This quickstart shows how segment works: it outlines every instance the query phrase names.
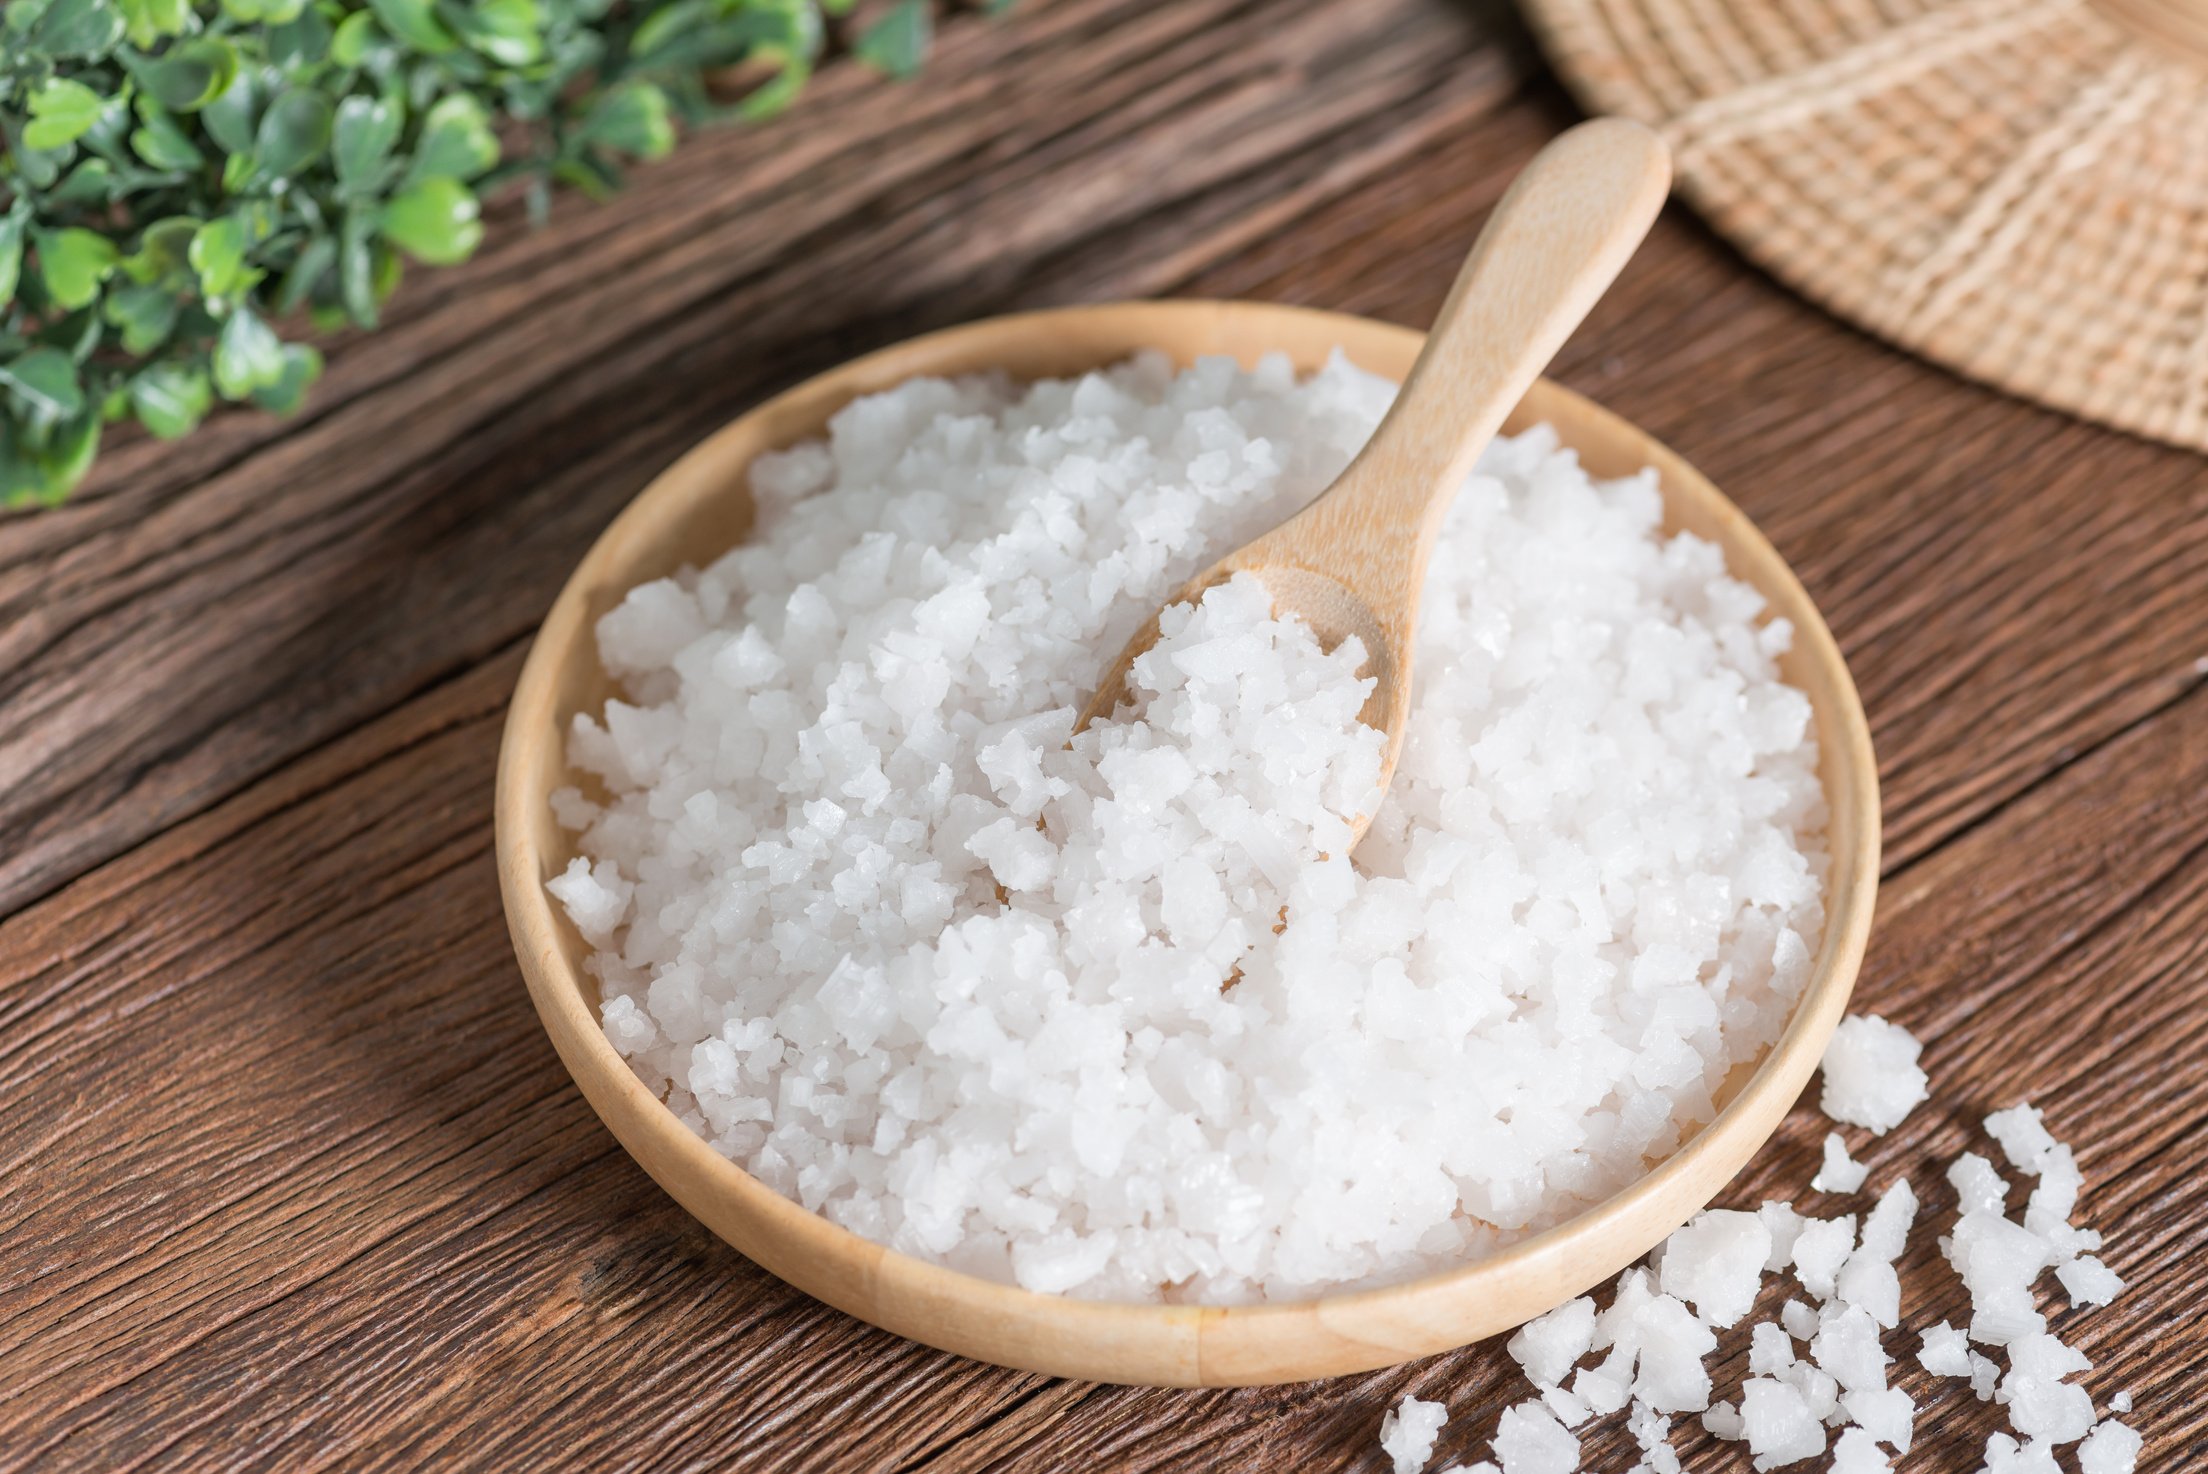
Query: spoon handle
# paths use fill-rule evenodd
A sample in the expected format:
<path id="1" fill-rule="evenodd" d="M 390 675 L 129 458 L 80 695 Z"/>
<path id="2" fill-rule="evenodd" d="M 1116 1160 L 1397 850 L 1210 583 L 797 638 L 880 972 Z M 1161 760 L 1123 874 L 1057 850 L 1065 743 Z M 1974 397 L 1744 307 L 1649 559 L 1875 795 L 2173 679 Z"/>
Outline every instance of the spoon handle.
<path id="1" fill-rule="evenodd" d="M 1630 120 L 1611 118 L 1582 123 L 1559 136 L 1530 162 L 1495 207 L 1447 296 L 1397 399 L 1363 451 L 1326 493 L 1244 553 L 1252 567 L 1286 555 L 1305 565 L 1323 548 L 1324 569 L 1375 609 L 1414 615 L 1427 561 L 1446 508 L 1510 412 L 1620 271 L 1656 218 L 1669 190 L 1669 151 L 1654 133 Z"/>

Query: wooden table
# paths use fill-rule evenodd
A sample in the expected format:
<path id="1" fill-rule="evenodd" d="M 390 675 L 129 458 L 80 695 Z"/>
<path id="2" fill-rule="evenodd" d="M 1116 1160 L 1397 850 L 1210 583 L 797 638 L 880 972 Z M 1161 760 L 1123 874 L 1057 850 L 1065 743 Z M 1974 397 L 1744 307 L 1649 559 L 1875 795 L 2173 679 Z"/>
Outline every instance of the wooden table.
<path id="1" fill-rule="evenodd" d="M 0 1463 L 19 1468 L 1375 1469 L 1381 1410 L 1407 1389 L 1452 1404 L 1440 1453 L 1470 1460 L 1522 1383 L 1497 1344 L 1326 1385 L 1197 1393 L 1075 1385 L 955 1360 L 847 1320 L 774 1282 L 699 1228 L 625 1158 L 565 1077 L 525 1000 L 493 884 L 489 792 L 501 712 L 534 623 L 595 533 L 673 455 L 768 393 L 857 352 L 932 327 L 1018 307 L 1156 294 L 1288 299 L 1423 324 L 1481 218 L 1522 160 L 1575 113 L 1495 0 L 1064 0 L 951 24 L 923 82 L 897 86 L 839 66 L 780 124 L 695 138 L 609 209 L 568 202 L 543 232 L 503 208 L 473 263 L 408 281 L 385 332 L 331 343 L 329 376 L 297 419 L 228 413 L 182 444 L 118 443 L 72 504 L 0 522 Z M 2096 1399 L 2131 1388 L 2153 1470 L 2208 1467 L 2208 690 L 2208 463 L 2006 400 L 1868 341 L 1772 285 L 1676 208 L 1557 370 L 1684 452 L 1750 511 L 1799 570 L 1845 647 L 1873 718 L 1886 795 L 1885 897 L 1857 1000 L 1922 1035 L 1938 1096 L 1868 1157 L 1912 1173 L 1939 1221 L 1953 1206 L 1938 1171 L 1990 1109 L 2029 1095 L 2080 1152 L 2090 1221 L 2131 1288 L 2111 1310 L 2055 1315 L 2096 1360 Z M 1907 1362 L 1899 1382 L 1927 1404 L 1910 1470 L 1967 1470 L 2002 1413 Z M 1826 1123 L 1806 1104 L 1725 1200 L 1801 1194 Z M 1954 1317 L 1961 1292 L 1921 1228 L 1907 1264 L 1912 1318 Z M 1588 1442 L 1588 1468 L 1623 1472 L 1628 1444 L 1612 1419 Z M 1681 1434 L 1692 1468 L 1746 1468 L 1739 1450 Z"/>

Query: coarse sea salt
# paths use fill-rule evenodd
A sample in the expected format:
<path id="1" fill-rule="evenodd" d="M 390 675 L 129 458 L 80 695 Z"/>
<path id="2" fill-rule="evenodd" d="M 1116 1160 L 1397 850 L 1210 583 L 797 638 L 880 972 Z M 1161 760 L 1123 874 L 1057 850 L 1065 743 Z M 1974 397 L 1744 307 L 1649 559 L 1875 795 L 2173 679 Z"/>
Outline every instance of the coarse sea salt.
<path id="1" fill-rule="evenodd" d="M 580 781 L 553 801 L 580 854 L 549 886 L 594 951 L 607 1037 L 683 1121 L 769 1186 L 871 1240 L 991 1279 L 1092 1298 L 1236 1303 L 1400 1279 L 1483 1255 L 1614 1194 L 1712 1114 L 1714 1091 L 1782 1028 L 1822 935 L 1823 813 L 1808 701 L 1777 674 L 1790 634 L 1706 541 L 1664 534 L 1654 475 L 1593 482 L 1545 427 L 1493 444 L 1450 511 L 1424 597 L 1416 692 L 1400 768 L 1353 863 L 1346 825 L 1373 802 L 1378 763 L 1354 644 L 1329 652 L 1243 580 L 1169 611 L 1119 714 L 1071 735 L 1103 660 L 1188 575 L 1306 502 L 1342 469 L 1386 410 L 1393 386 L 1339 360 L 1300 383 L 1284 358 L 1173 368 L 1148 355 L 1072 382 L 916 381 L 847 406 L 824 440 L 758 460 L 751 540 L 706 567 L 635 589 L 596 629 L 618 698 L 575 719 L 568 754 Z"/>
<path id="2" fill-rule="evenodd" d="M 1864 1216 L 1819 1220 L 1770 1202 L 1755 1213 L 1710 1209 L 1673 1234 L 1652 1257 L 1653 1269 L 1631 1268 L 1616 1281 L 1607 1309 L 1585 1296 L 1523 1326 L 1508 1348 L 1550 1405 L 1572 1363 L 1591 1352 L 1608 1356 L 1573 1376 L 1572 1388 L 1615 1387 L 1601 1413 L 1632 1403 L 1626 1428 L 1643 1452 L 1632 1474 L 1668 1474 L 1680 1466 L 1669 1444 L 1669 1413 L 1699 1411 L 1702 1428 L 1719 1439 L 1744 1443 L 1758 1471 L 1792 1467 L 1822 1455 L 1831 1474 L 1887 1472 L 1914 1444 L 1915 1399 L 1887 1382 L 1891 1361 L 1881 1336 L 1900 1324 L 1899 1262 L 1921 1206 L 1908 1178 L 1896 1178 Z M 1994 1282 L 1965 1273 L 1975 1302 L 1970 1335 L 1942 1320 L 1920 1332 L 1917 1359 L 1932 1376 L 1967 1377 L 1975 1396 L 2003 1408 L 2013 1430 L 1990 1436 L 1980 1474 L 2058 1474 L 2057 1449 L 2076 1443 L 2079 1474 L 2134 1474 L 2143 1439 L 2111 1418 L 2096 1422 L 2090 1395 L 2068 1378 L 2091 1369 L 2086 1357 L 2041 1327 L 2007 1337 L 2007 1368 L 1970 1346 L 1973 1335 L 1985 1340 L 1983 1292 L 1991 1291 L 2003 1316 L 2013 1315 L 2017 1288 L 2005 1260 Z M 2073 1156 L 2028 1104 L 1989 1117 L 1986 1127 L 2015 1165 L 2040 1179 L 2022 1225 L 2003 1218 L 2007 1187 L 1985 1158 L 1965 1152 L 1947 1172 L 1958 1196 L 1957 1224 L 1976 1223 L 1978 1240 L 1996 1242 L 1995 1220 L 2039 1243 L 2015 1261 L 2041 1265 L 2022 1281 L 2023 1306 L 2032 1307 L 2031 1283 L 2047 1264 L 2101 1238 L 2068 1222 L 2083 1184 Z M 1736 1399 L 1716 1399 L 1700 1366 L 1717 1346 L 1715 1332 L 1747 1320 L 1748 1365 Z M 1788 1269 L 1819 1305 L 1787 1298 L 1772 1319 L 1747 1317 L 1766 1274 Z M 1901 1078 L 1856 1080 L 1870 1094 L 1886 1099 L 1914 1066 L 1914 1040 L 1876 1067 Z M 1661 1313 L 1666 1302 L 1696 1317 L 1685 1325 Z M 2129 1414 L 2132 1397 L 2118 1392 L 2109 1406 Z M 1946 1252 L 1977 1263 L 1949 1237 Z"/>

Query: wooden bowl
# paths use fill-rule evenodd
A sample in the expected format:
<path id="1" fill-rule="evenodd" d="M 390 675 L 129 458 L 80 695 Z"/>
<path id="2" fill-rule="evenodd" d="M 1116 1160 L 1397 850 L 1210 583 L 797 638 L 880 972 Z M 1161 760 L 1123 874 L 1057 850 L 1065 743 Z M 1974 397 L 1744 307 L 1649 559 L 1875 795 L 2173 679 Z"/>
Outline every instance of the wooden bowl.
<path id="1" fill-rule="evenodd" d="M 847 401 L 913 377 L 1001 370 L 1023 379 L 1076 374 L 1154 347 L 1181 361 L 1221 353 L 1248 363 L 1275 349 L 1310 371 L 1338 346 L 1362 367 L 1400 380 L 1421 346 L 1418 332 L 1344 315 L 1262 304 L 1187 301 L 1104 305 L 1003 317 L 929 335 L 863 357 L 796 387 L 736 420 L 669 467 L 610 525 L 557 598 L 526 661 L 504 731 L 496 790 L 497 850 L 506 915 L 530 993 L 556 1049 L 594 1109 L 648 1174 L 745 1256 L 809 1294 L 876 1325 L 947 1351 L 1022 1369 L 1105 1382 L 1244 1386 L 1354 1373 L 1447 1349 L 1511 1328 L 1614 1276 L 1702 1208 L 1772 1133 L 1808 1080 L 1844 1010 L 1871 926 L 1879 847 L 1877 773 L 1859 697 L 1829 631 L 1792 572 L 1747 518 L 1683 460 L 1621 419 L 1544 380 L 1524 399 L 1511 428 L 1549 421 L 1597 477 L 1658 468 L 1669 525 L 1722 544 L 1731 572 L 1757 587 L 1797 632 L 1783 672 L 1813 703 L 1830 813 L 1828 921 L 1813 973 L 1782 1037 L 1757 1064 L 1736 1070 L 1715 1119 L 1633 1186 L 1580 1215 L 1483 1260 L 1408 1282 L 1302 1302 L 1223 1307 L 1112 1304 L 1037 1294 L 921 1262 L 856 1236 L 762 1185 L 691 1132 L 637 1079 L 597 1026 L 598 990 L 581 966 L 588 950 L 543 889 L 573 852 L 549 810 L 548 793 L 565 781 L 564 732 L 574 712 L 599 710 L 611 690 L 595 655 L 593 624 L 635 584 L 711 560 L 745 535 L 751 522 L 746 469 L 756 454 L 814 436 Z"/>

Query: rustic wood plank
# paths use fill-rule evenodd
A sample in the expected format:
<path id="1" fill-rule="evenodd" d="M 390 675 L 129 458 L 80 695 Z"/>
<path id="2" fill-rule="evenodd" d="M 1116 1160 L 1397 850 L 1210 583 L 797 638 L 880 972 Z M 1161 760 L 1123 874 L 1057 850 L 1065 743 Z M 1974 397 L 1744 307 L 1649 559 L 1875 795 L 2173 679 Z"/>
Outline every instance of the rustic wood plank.
<path id="1" fill-rule="evenodd" d="M 1519 1385 L 1495 1343 L 1390 1372 L 1291 1389 L 1185 1393 L 1062 1385 L 947 1358 L 858 1325 L 777 1285 L 705 1234 L 622 1157 L 567 1083 L 528 1011 L 499 925 L 484 808 L 510 651 L 0 925 L 0 1200 L 10 1205 L 0 1244 L 0 1447 L 30 1463 L 191 1467 L 621 1462 L 625 1449 L 668 1462 L 792 1469 L 1056 1467 L 1078 1455 L 1114 1469 L 1338 1464 L 1367 1456 L 1380 1408 L 1407 1388 L 1459 1410 L 1445 1450 L 1467 1457 Z M 1935 1167 L 1968 1142 L 1982 1113 L 2030 1093 L 2081 1152 L 2088 1212 L 2133 1290 L 2111 1310 L 2063 1317 L 2099 1363 L 2096 1388 L 2134 1387 L 2153 1447 L 2174 1451 L 2208 1435 L 2208 1410 L 2181 1394 L 2208 1351 L 2157 1347 L 2155 1329 L 2208 1311 L 2208 1292 L 2185 1270 L 2208 1246 L 2208 883 L 2208 692 L 2129 731 L 1913 868 L 1888 899 L 1860 997 L 1925 1037 L 1938 1099 L 1867 1153 L 1878 1183 L 1907 1170 L 1938 1214 L 1952 1209 Z M 1805 1106 L 1726 1198 L 1802 1195 L 1825 1122 Z M 1983 1439 L 2000 1415 L 1910 1373 L 1902 1385 L 1940 1398 L 1942 1437 Z M 1909 1262 L 1917 1314 L 1952 1315 L 1958 1293 L 1922 1234 Z M 1728 1467 L 1710 1446 L 1694 1467 Z"/>
<path id="2" fill-rule="evenodd" d="M 1415 323 L 1431 312 L 1465 242 L 1516 166 L 1572 114 L 1495 0 L 1199 0 L 1143 5 L 1063 0 L 1000 26 L 959 22 L 923 85 L 900 89 L 832 70 L 807 106 L 775 128 L 695 139 L 614 210 L 570 209 L 535 235 L 504 212 L 484 257 L 410 285 L 387 332 L 337 344 L 321 398 L 299 422 L 231 414 L 180 446 L 123 445 L 78 503 L 0 524 L 0 1467 L 624 1466 L 831 1469 L 1382 1467 L 1372 1443 L 1382 1405 L 1408 1387 L 1452 1402 L 1443 1454 L 1471 1459 L 1518 1383 L 1496 1345 L 1316 1387 L 1192 1394 L 1083 1387 L 957 1362 L 867 1329 L 795 1296 L 706 1235 L 628 1162 L 569 1087 L 525 1004 L 496 909 L 486 810 L 496 724 L 523 637 L 589 538 L 659 465 L 762 394 L 859 350 L 937 324 L 1021 305 L 1164 292 L 1302 300 Z M 2133 1389 L 2153 1469 L 2208 1464 L 2198 1264 L 2208 1235 L 2208 708 L 2200 633 L 2208 596 L 2208 463 L 2024 407 L 1888 352 L 1784 295 L 1675 211 L 1558 368 L 1695 459 L 1775 536 L 1841 635 L 1871 711 L 1886 785 L 1889 887 L 1859 998 L 1924 1035 L 1940 1098 L 1870 1154 L 1877 1184 L 1906 1169 L 1943 1217 L 1951 1202 L 1935 1171 L 1989 1109 L 2030 1091 L 2081 1152 L 2087 1210 L 2134 1290 L 2113 1309 L 2073 1317 L 2102 1391 Z M 2000 1414 L 1918 1376 L 1903 1384 L 1934 1401 L 1914 1469 L 1962 1467 Z M 1824 1123 L 1805 1108 L 1732 1190 L 1734 1202 L 1804 1192 Z M 1945 1315 L 1959 1294 L 1920 1233 L 1911 1281 Z M 1615 1428 L 1589 1442 L 1589 1467 L 1627 1466 Z M 1745 1467 L 1706 1439 L 1685 1450 L 1694 1469 Z"/>

